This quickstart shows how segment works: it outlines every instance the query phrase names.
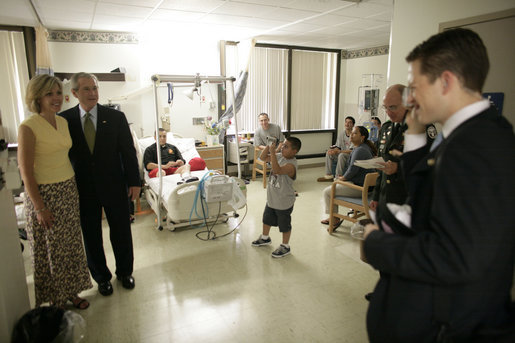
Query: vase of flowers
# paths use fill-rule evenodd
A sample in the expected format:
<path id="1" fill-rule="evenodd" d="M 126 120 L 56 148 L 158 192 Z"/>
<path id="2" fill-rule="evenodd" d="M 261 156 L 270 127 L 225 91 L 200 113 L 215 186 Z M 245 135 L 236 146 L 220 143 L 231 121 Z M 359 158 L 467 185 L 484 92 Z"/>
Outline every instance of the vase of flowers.
<path id="1" fill-rule="evenodd" d="M 204 125 L 206 132 L 206 143 L 208 146 L 219 145 L 219 137 L 222 130 L 227 128 L 230 124 L 228 120 L 224 120 L 221 122 L 214 121 L 212 117 L 208 116 L 204 121 Z"/>

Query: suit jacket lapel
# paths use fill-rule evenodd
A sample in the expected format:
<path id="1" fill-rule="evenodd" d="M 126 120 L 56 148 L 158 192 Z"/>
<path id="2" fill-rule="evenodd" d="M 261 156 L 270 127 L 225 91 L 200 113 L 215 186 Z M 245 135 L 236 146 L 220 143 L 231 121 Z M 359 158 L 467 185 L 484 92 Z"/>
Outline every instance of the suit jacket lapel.
<path id="1" fill-rule="evenodd" d="M 80 115 L 80 112 L 79 105 L 76 105 L 74 113 L 73 111 L 73 116 L 70 118 L 73 129 L 73 133 L 71 133 L 71 134 L 76 136 L 79 144 L 80 142 L 80 146 L 86 146 L 87 148 L 87 145 L 82 127 Z"/>
<path id="2" fill-rule="evenodd" d="M 106 122 L 106 114 L 103 109 L 101 105 L 97 104 L 97 124 L 96 129 L 95 148 L 94 150 L 96 153 L 96 149 L 97 145 L 101 144 L 102 138 L 104 137 L 106 128 L 105 126 Z"/>

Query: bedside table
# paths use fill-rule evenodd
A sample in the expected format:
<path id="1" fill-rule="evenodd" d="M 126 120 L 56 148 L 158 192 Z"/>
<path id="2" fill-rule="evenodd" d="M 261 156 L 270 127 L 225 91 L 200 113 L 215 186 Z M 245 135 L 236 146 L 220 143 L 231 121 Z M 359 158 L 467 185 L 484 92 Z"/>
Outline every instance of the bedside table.
<path id="1" fill-rule="evenodd" d="M 224 149 L 224 145 L 217 145 L 213 146 L 200 146 L 196 148 L 201 158 L 205 160 L 208 169 L 217 170 L 224 174 L 225 174 L 225 162 Z"/>

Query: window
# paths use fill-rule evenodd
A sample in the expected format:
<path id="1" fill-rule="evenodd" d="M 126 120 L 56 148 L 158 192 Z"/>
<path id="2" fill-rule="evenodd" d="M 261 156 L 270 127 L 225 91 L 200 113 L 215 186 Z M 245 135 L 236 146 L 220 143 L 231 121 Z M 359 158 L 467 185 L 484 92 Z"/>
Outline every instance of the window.
<path id="1" fill-rule="evenodd" d="M 282 49 L 262 48 L 254 48 L 250 59 L 249 72 L 249 77 L 247 83 L 247 88 L 238 119 L 238 123 L 240 131 L 247 132 L 254 132 L 258 124 L 258 115 L 264 112 L 268 114 L 271 122 L 277 124 L 282 128 L 286 128 L 287 110 L 287 62 L 288 54 L 287 50 Z"/>
<path id="2" fill-rule="evenodd" d="M 333 53 L 314 51 L 293 50 L 292 67 L 292 76 L 291 95 L 292 99 L 291 108 L 291 131 L 300 130 L 310 130 L 331 129 L 335 129 L 336 74 L 337 59 L 338 55 Z"/>
<path id="3" fill-rule="evenodd" d="M 299 131 L 330 130 L 335 129 L 335 123 L 337 111 L 338 87 L 337 83 L 340 57 L 340 52 L 335 50 L 327 51 L 277 46 L 257 46 L 253 49 L 249 62 L 249 74 L 246 91 L 242 106 L 238 115 L 238 126 L 239 132 L 254 132 L 258 125 L 258 115 L 263 112 L 268 113 L 272 123 L 279 124 L 284 131 Z M 227 75 L 238 75 L 237 69 L 238 61 L 238 46 L 229 44 L 226 48 L 226 61 Z M 291 93 L 290 105 L 288 97 Z M 289 66 L 290 55 L 292 62 Z"/>

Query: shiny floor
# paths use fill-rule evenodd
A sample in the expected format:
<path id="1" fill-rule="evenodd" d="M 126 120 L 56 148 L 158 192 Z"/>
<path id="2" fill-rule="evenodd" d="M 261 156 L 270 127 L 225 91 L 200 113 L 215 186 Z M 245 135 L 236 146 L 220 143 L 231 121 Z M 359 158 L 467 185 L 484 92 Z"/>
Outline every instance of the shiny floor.
<path id="1" fill-rule="evenodd" d="M 330 183 L 318 183 L 315 179 L 323 174 L 323 167 L 299 169 L 295 186 L 299 193 L 292 216 L 291 255 L 278 259 L 272 258 L 271 253 L 281 241 L 281 235 L 275 227 L 271 230 L 272 246 L 251 247 L 251 241 L 258 237 L 262 228 L 261 218 L 267 195 L 260 178 L 248 185 L 247 201 L 248 213 L 241 209 L 239 218 L 231 218 L 227 224 L 215 225 L 214 230 L 219 236 L 229 231 L 241 221 L 239 228 L 230 235 L 216 240 L 202 241 L 194 235 L 206 228 L 182 228 L 173 232 L 156 230 L 155 215 L 151 213 L 138 215 L 133 226 L 133 234 L 135 255 L 134 273 L 136 289 L 129 291 L 113 278 L 114 294 L 108 297 L 100 296 L 96 287 L 80 294 L 90 300 L 91 306 L 85 311 L 74 310 L 86 320 L 87 326 L 84 342 L 321 342 L 366 342 L 365 316 L 368 304 L 363 295 L 372 290 L 378 277 L 377 272 L 359 260 L 359 242 L 349 237 L 350 223 L 342 227 L 331 237 L 319 220 L 326 217 L 323 211 L 322 190 Z M 24 256 L 31 303 L 34 306 L 34 293 L 29 251 L 25 249 Z M 108 237 L 108 226 L 104 223 L 105 247 L 110 268 L 114 275 L 114 260 Z"/>

